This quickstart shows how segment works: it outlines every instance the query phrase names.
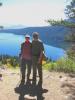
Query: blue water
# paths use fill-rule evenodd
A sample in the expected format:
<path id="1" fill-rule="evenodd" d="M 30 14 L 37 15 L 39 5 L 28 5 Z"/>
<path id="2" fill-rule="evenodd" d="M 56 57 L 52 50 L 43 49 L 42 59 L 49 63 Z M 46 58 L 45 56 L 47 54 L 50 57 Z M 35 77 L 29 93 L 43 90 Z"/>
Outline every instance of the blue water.
<path id="1" fill-rule="evenodd" d="M 5 55 L 3 54 L 7 55 L 6 54 L 13 56 L 18 56 L 20 52 L 20 48 L 21 44 L 24 40 L 24 36 L 22 35 L 17 35 L 10 33 L 0 33 L 0 54 Z M 44 44 L 45 52 L 46 56 L 50 59 L 55 60 L 57 60 L 65 55 L 65 51 L 63 49 L 54 47 Z"/>

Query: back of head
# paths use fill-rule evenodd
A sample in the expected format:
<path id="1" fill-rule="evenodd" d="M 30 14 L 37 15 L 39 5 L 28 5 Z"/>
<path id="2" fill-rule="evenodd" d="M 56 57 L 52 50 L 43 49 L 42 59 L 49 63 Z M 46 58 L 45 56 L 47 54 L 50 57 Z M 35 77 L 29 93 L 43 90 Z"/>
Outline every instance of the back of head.
<path id="1" fill-rule="evenodd" d="M 33 32 L 33 37 L 34 39 L 38 39 L 39 35 L 39 33 L 37 32 Z"/>

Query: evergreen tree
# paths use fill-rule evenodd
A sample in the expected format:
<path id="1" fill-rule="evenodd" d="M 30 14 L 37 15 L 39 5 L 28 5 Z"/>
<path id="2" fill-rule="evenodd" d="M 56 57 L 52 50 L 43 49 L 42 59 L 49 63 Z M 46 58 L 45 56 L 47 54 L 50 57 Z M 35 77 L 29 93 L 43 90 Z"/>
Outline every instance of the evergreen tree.
<path id="1" fill-rule="evenodd" d="M 69 5 L 67 5 L 65 9 L 65 13 L 68 18 L 68 21 L 62 20 L 62 18 L 59 22 L 57 19 L 57 21 L 49 19 L 49 20 L 46 21 L 52 25 L 62 25 L 68 27 L 70 30 L 69 34 L 65 37 L 65 40 L 69 41 L 73 42 L 71 41 L 75 42 L 75 0 L 72 0 Z"/>
<path id="2" fill-rule="evenodd" d="M 75 0 L 72 0 L 69 5 L 66 6 L 65 13 L 67 16 L 67 17 L 73 19 L 71 18 L 75 18 Z"/>
<path id="3" fill-rule="evenodd" d="M 2 6 L 2 3 L 0 1 L 0 6 Z"/>

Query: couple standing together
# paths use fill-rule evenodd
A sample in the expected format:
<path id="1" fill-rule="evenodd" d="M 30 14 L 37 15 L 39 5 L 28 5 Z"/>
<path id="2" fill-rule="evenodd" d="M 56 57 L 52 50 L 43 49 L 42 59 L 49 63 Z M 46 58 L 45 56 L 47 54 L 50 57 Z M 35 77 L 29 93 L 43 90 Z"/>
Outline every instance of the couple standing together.
<path id="1" fill-rule="evenodd" d="M 31 70 L 31 66 L 33 70 L 33 76 L 32 77 L 33 79 L 32 80 L 33 84 L 37 84 L 36 83 L 37 70 L 38 70 L 39 78 L 39 82 L 42 86 L 42 58 L 44 50 L 44 48 L 43 44 L 41 40 L 39 40 L 39 33 L 35 32 L 33 34 L 33 39 L 31 44 L 30 40 L 30 36 L 28 35 L 25 36 L 25 42 L 21 44 L 21 52 L 20 56 L 21 60 L 21 72 L 22 78 L 21 79 L 21 83 L 25 83 L 26 75 L 25 76 L 26 72 L 26 66 L 27 68 L 27 82 L 31 81 L 30 80 L 29 77 L 30 79 Z"/>

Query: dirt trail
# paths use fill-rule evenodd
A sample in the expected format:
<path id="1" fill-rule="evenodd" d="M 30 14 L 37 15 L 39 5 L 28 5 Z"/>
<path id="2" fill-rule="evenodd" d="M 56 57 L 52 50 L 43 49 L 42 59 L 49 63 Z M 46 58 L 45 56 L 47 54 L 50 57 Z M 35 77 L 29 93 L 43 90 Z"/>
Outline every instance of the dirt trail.
<path id="1" fill-rule="evenodd" d="M 39 95 L 41 96 L 45 99 L 37 99 L 40 100 L 68 100 L 66 99 L 65 99 L 65 95 L 61 87 L 61 81 L 60 76 L 65 77 L 65 74 L 63 73 L 53 72 L 49 72 L 45 70 L 43 72 L 43 92 Z M 3 76 L 3 80 L 0 81 L 0 100 L 21 100 L 20 97 L 22 94 L 24 90 L 24 88 L 22 92 L 22 90 L 18 93 L 15 92 L 15 88 L 17 88 L 19 84 L 20 76 L 20 75 L 19 71 L 14 72 L 16 71 L 13 70 L 10 70 L 8 69 L 4 71 L 2 71 Z M 40 89 L 39 92 L 40 94 Z M 37 92 L 37 89 L 36 90 Z"/>

